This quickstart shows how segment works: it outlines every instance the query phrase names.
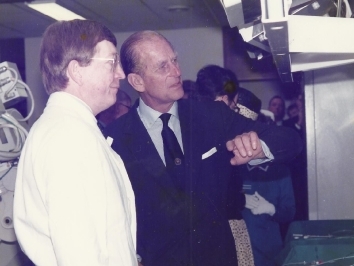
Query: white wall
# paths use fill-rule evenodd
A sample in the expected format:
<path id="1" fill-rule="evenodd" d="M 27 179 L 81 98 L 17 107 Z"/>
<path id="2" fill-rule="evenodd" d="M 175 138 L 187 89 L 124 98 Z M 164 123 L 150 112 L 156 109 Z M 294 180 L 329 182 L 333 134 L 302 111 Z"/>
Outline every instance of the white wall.
<path id="1" fill-rule="evenodd" d="M 354 180 L 353 176 L 354 170 L 354 158 L 353 153 L 354 133 L 354 107 L 353 103 L 354 95 L 354 64 L 350 64 L 331 68 L 322 69 L 305 73 L 306 82 L 305 87 L 305 99 L 307 135 L 308 178 L 309 198 L 309 216 L 311 220 L 354 219 L 353 205 L 354 201 L 354 192 L 353 194 Z"/>

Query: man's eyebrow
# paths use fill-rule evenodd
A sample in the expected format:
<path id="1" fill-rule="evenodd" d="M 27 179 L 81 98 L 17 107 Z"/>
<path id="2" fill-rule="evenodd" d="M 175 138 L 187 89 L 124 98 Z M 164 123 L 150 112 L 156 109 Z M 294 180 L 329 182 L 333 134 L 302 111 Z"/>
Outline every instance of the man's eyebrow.
<path id="1" fill-rule="evenodd" d="M 162 59 L 164 60 L 160 60 L 156 62 L 155 66 L 160 66 L 167 63 L 169 61 L 166 59 Z"/>

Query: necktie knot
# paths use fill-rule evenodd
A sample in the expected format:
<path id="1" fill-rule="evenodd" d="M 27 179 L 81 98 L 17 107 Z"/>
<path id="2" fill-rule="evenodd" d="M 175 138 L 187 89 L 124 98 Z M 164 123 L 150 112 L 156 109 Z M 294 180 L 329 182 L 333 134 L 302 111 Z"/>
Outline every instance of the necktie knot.
<path id="1" fill-rule="evenodd" d="M 171 114 L 167 113 L 163 113 L 165 114 L 161 114 L 160 117 L 161 120 L 163 124 L 163 127 L 167 127 L 168 125 L 169 120 L 171 116 Z"/>

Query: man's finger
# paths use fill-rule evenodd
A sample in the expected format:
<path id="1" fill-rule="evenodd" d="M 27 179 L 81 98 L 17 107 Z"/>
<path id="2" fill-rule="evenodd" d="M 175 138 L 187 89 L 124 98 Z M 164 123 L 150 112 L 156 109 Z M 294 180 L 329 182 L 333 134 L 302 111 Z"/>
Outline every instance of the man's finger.
<path id="1" fill-rule="evenodd" d="M 234 143 L 234 142 L 235 141 L 231 140 L 226 142 L 226 146 L 228 151 L 233 151 L 235 146 Z"/>
<path id="2" fill-rule="evenodd" d="M 253 150 L 256 150 L 257 148 L 257 147 L 259 140 L 258 136 L 256 132 L 250 132 L 249 134 L 251 143 Z"/>
<path id="3" fill-rule="evenodd" d="M 238 150 L 234 150 L 233 153 L 234 153 L 234 157 L 232 159 L 231 157 L 230 163 L 233 165 L 239 165 L 240 163 L 240 158 L 242 158 L 242 157 L 239 152 Z"/>
<path id="4" fill-rule="evenodd" d="M 244 134 L 239 136 L 238 136 L 234 139 L 234 143 L 235 145 L 234 150 L 238 150 L 240 155 L 240 156 L 245 157 L 246 157 L 248 153 L 247 149 L 244 144 L 245 139 Z"/>
<path id="5" fill-rule="evenodd" d="M 252 146 L 250 134 L 248 133 L 246 133 L 241 136 L 242 138 L 242 146 L 248 156 L 253 156 L 253 150 L 254 150 Z"/>

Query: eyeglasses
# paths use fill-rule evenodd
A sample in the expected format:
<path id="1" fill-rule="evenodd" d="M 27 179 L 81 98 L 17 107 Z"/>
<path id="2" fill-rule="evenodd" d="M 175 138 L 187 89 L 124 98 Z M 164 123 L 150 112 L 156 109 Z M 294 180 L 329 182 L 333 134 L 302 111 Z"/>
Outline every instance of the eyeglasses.
<path id="1" fill-rule="evenodd" d="M 116 54 L 115 53 L 114 58 L 104 58 L 94 57 L 89 59 L 91 60 L 95 60 L 110 61 L 111 63 L 111 71 L 114 72 L 117 68 L 118 64 L 120 64 L 120 61 L 118 59 L 118 54 Z"/>

